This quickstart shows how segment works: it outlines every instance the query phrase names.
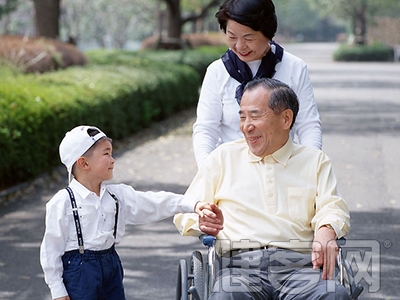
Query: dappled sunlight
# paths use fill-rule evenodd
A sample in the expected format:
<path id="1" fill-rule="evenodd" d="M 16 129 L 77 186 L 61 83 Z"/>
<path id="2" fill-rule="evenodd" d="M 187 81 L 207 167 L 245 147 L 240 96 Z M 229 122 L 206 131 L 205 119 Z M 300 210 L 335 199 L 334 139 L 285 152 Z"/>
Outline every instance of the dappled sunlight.
<path id="1" fill-rule="evenodd" d="M 24 250 L 24 248 L 29 248 L 38 249 L 40 246 L 40 242 L 36 242 L 38 243 L 16 243 L 13 245 L 17 248 L 23 248 L 21 249 L 19 250 Z"/>
<path id="2" fill-rule="evenodd" d="M 16 296 L 17 293 L 13 292 L 6 292 L 0 291 L 0 299 L 5 299 L 3 300 L 9 299 L 13 299 L 12 297 Z"/>

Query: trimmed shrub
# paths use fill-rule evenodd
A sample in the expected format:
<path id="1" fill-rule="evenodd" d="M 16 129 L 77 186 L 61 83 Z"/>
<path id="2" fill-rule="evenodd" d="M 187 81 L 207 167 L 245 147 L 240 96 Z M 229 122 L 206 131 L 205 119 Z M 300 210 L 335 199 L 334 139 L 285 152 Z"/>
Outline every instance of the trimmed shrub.
<path id="1" fill-rule="evenodd" d="M 6 76 L 10 79 L 0 81 L 0 101 L 1 105 L 0 120 L 0 149 L 2 158 L 0 168 L 1 186 L 14 184 L 23 181 L 48 170 L 59 162 L 58 153 L 58 145 L 65 132 L 80 124 L 92 124 L 100 127 L 112 137 L 117 139 L 137 131 L 141 128 L 176 111 L 196 103 L 199 78 L 197 73 L 188 66 L 169 65 L 164 68 L 156 68 L 149 70 L 137 70 L 126 67 L 95 66 L 83 69 L 72 68 L 62 72 L 40 76 L 10 76 L 2 71 L 1 77 Z"/>
<path id="2" fill-rule="evenodd" d="M 374 44 L 369 46 L 357 45 L 348 45 L 342 44 L 334 53 L 333 57 L 335 61 L 393 61 L 394 55 L 393 48 L 382 44 Z"/>
<path id="3" fill-rule="evenodd" d="M 178 41 L 172 41 L 168 42 L 169 39 L 166 37 L 161 37 L 161 40 L 159 35 L 155 35 L 147 38 L 142 41 L 141 46 L 141 50 L 147 50 L 151 49 L 153 50 L 161 48 L 167 49 L 168 43 L 170 47 L 183 47 L 196 48 L 202 46 L 215 46 L 219 47 L 222 46 L 226 48 L 226 39 L 224 34 L 220 30 L 219 32 L 199 33 L 182 34 L 182 39 L 179 44 Z"/>
<path id="4" fill-rule="evenodd" d="M 157 62 L 161 64 L 167 63 L 181 64 L 188 65 L 192 67 L 203 77 L 208 66 L 212 61 L 222 56 L 222 54 L 226 51 L 227 47 L 223 46 L 216 47 L 212 46 L 202 46 L 195 49 L 190 49 L 175 51 L 177 50 L 154 50 L 132 51 L 109 51 L 99 50 L 86 52 L 91 64 L 106 65 L 114 64 L 121 65 L 125 65 L 129 64 L 133 67 L 144 66 L 149 66 Z"/>
<path id="5" fill-rule="evenodd" d="M 29 73 L 39 72 L 40 73 L 62 69 L 72 66 L 81 65 L 85 65 L 87 62 L 86 56 L 73 45 L 56 40 L 40 37 L 31 37 L 4 35 L 0 35 L 0 61 L 4 65 L 16 68 L 22 72 Z"/>

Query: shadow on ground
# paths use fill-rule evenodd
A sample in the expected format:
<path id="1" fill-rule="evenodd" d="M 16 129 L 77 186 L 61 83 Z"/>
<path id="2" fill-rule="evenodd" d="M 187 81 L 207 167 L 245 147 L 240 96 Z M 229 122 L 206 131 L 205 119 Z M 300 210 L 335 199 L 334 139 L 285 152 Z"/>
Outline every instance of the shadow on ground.
<path id="1" fill-rule="evenodd" d="M 391 134 L 396 135 L 400 135 L 400 105 L 392 102 L 386 102 L 379 99 L 374 103 L 370 102 L 356 102 L 352 101 L 348 102 L 342 101 L 338 103 L 327 103 L 325 102 L 318 105 L 318 107 L 323 125 L 323 134 L 328 134 L 332 133 L 336 134 L 369 136 L 379 133 Z"/>

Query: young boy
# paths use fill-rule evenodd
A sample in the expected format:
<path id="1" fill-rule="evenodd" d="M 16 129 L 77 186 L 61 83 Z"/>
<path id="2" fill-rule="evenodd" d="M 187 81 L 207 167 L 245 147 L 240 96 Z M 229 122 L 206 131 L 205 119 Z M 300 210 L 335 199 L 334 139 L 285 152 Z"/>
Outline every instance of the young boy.
<path id="1" fill-rule="evenodd" d="M 69 177 L 69 187 L 58 191 L 46 205 L 46 227 L 40 251 L 40 259 L 46 282 L 50 288 L 53 299 L 72 300 L 78 299 L 87 300 L 113 299 L 118 300 L 125 299 L 123 283 L 123 271 L 119 257 L 115 250 L 114 245 L 119 243 L 125 232 L 125 225 L 130 224 L 134 225 L 155 222 L 178 213 L 196 212 L 200 214 L 204 206 L 188 199 L 184 200 L 184 196 L 166 192 L 140 192 L 125 184 L 104 184 L 103 181 L 113 178 L 114 159 L 112 155 L 112 140 L 105 135 L 100 129 L 92 126 L 79 126 L 66 133 L 61 143 L 59 149 L 61 161 L 66 166 Z"/>

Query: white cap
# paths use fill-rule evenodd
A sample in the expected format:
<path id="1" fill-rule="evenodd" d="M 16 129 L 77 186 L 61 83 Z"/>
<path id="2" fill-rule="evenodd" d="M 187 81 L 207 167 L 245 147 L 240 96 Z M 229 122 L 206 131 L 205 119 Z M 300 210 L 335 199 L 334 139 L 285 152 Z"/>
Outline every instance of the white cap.
<path id="1" fill-rule="evenodd" d="M 82 125 L 77 127 L 66 133 L 63 139 L 60 144 L 59 149 L 60 158 L 63 164 L 67 167 L 69 182 L 71 182 L 73 177 L 72 172 L 72 168 L 76 161 L 90 148 L 101 138 L 106 136 L 101 130 L 93 126 Z M 90 133 L 94 131 L 95 134 Z"/>

